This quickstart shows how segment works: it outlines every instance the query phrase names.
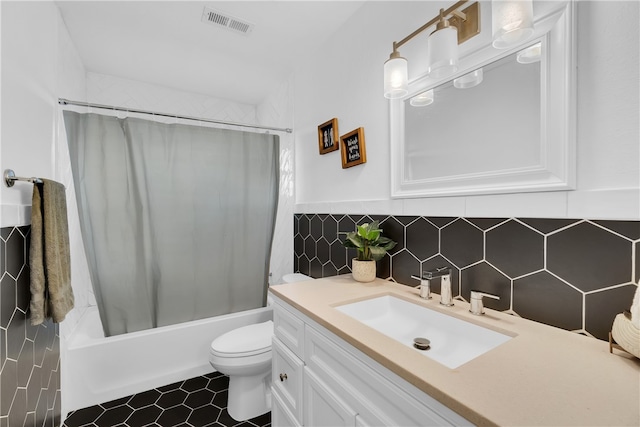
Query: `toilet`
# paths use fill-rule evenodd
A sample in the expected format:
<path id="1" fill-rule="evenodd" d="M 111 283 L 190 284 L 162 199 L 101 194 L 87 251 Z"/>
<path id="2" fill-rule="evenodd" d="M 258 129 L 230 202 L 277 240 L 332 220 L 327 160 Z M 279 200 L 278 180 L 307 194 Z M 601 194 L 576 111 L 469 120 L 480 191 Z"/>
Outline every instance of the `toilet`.
<path id="1" fill-rule="evenodd" d="M 230 416 L 239 422 L 256 417 L 271 410 L 271 375 L 272 353 L 271 347 L 273 332 L 273 321 L 269 321 L 241 327 L 230 331 L 221 335 L 212 341 L 210 348 L 209 357 L 210 364 L 218 371 L 229 376 L 228 404 L 227 409 Z M 283 283 L 290 283 L 310 280 L 314 278 L 298 273 L 283 275 Z"/>

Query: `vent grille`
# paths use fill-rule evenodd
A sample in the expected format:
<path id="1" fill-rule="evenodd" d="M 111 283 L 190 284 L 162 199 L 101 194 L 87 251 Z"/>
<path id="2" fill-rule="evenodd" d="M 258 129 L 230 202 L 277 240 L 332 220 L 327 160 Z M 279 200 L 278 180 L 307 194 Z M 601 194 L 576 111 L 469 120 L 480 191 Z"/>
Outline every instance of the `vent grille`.
<path id="1" fill-rule="evenodd" d="M 205 7 L 200 21 L 241 34 L 248 35 L 253 30 L 254 24 L 248 22 L 235 17 L 223 12 L 206 7 Z"/>

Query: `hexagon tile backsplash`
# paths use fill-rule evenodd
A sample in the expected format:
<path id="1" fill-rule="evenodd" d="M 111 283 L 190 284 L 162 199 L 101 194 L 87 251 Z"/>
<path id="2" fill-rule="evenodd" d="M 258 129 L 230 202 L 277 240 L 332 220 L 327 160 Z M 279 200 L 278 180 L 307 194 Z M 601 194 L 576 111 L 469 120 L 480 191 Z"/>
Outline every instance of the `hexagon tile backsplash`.
<path id="1" fill-rule="evenodd" d="M 385 235 L 398 242 L 397 246 L 378 263 L 378 277 L 413 286 L 420 284 L 410 275 L 418 275 L 427 270 L 443 266 L 451 267 L 453 292 L 457 299 L 468 301 L 471 289 L 499 295 L 501 300 L 485 299 L 485 306 L 550 325 L 607 340 L 615 315 L 630 308 L 640 275 L 640 221 L 603 221 L 576 219 L 477 218 L 321 214 L 294 214 L 294 266 L 296 271 L 317 278 L 349 273 L 355 250 L 342 247 L 345 232 L 354 231 L 356 224 L 379 220 Z M 433 292 L 440 292 L 437 284 Z"/>
<path id="2" fill-rule="evenodd" d="M 38 326 L 31 326 L 27 313 L 30 299 L 29 290 L 30 278 L 27 258 L 29 245 L 30 227 L 7 227 L 0 229 L 0 427 L 37 426 L 60 426 L 60 374 L 59 325 L 53 323 L 49 320 Z"/>

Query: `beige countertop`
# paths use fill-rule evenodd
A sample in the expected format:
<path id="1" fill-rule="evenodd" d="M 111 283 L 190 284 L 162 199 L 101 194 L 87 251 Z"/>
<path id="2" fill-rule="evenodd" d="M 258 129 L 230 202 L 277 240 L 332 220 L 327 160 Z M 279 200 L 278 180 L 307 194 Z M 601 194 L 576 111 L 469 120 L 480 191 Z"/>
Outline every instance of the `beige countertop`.
<path id="1" fill-rule="evenodd" d="M 370 284 L 353 281 L 350 274 L 312 281 L 272 286 L 271 292 L 409 382 L 477 425 L 524 426 L 640 426 L 640 360 L 618 350 L 610 354 L 607 342 L 588 337 L 489 309 L 484 316 L 475 316 L 468 312 L 468 303 L 456 300 L 454 307 L 440 307 L 438 294 L 430 300 L 419 299 L 418 291 L 413 288 L 378 279 Z M 386 294 L 391 294 L 515 337 L 511 340 L 455 369 L 450 369 L 336 310 L 335 306 Z"/>

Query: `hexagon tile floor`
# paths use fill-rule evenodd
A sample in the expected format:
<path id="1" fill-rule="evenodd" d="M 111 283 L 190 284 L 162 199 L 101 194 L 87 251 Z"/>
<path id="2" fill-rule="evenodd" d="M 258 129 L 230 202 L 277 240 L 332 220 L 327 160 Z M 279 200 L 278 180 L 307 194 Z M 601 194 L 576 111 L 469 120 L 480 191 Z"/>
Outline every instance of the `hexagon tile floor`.
<path id="1" fill-rule="evenodd" d="M 71 412 L 62 427 L 206 427 L 236 426 L 241 427 L 271 427 L 271 413 L 269 413 L 240 423 L 229 416 L 227 409 L 227 397 L 229 378 L 222 374 L 215 372 L 201 377 L 197 377 L 105 403 Z"/>

